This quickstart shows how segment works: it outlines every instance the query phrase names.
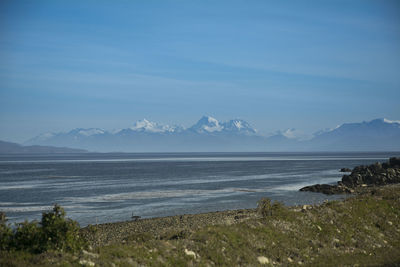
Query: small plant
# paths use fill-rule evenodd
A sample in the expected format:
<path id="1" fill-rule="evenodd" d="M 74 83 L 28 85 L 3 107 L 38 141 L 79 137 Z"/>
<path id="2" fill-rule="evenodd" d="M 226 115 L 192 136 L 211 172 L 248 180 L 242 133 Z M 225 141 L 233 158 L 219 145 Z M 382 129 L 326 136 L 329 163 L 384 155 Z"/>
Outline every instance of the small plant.
<path id="1" fill-rule="evenodd" d="M 87 228 L 91 234 L 96 234 L 98 230 L 97 227 L 91 224 L 90 223 L 87 227 Z"/>
<path id="2" fill-rule="evenodd" d="M 263 216 L 263 217 L 272 216 L 272 207 L 271 200 L 268 198 L 263 198 L 258 201 L 257 212 Z"/>
<path id="3" fill-rule="evenodd" d="M 262 199 L 258 201 L 257 212 L 263 216 L 264 217 L 276 215 L 278 214 L 285 209 L 284 205 L 280 202 L 275 201 L 274 203 L 271 203 L 271 200 L 268 198 L 262 198 Z"/>

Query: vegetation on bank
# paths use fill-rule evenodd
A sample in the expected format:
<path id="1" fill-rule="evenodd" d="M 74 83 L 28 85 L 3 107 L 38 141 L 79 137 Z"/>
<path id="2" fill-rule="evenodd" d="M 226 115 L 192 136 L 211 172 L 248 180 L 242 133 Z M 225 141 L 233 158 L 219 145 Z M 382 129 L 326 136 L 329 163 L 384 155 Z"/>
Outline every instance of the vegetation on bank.
<path id="1" fill-rule="evenodd" d="M 262 199 L 254 213 L 259 214 L 237 222 L 193 228 L 189 226 L 170 228 L 156 235 L 149 231 L 139 232 L 128 235 L 122 240 L 109 245 L 102 245 L 86 250 L 63 249 L 66 246 L 55 246 L 56 250 L 49 250 L 48 243 L 40 250 L 33 250 L 23 247 L 0 251 L 0 266 L 48 266 L 52 265 L 75 266 L 141 266 L 235 266 L 242 265 L 289 266 L 358 266 L 392 266 L 400 263 L 400 185 L 389 186 L 365 188 L 365 192 L 343 201 L 331 201 L 318 206 L 286 207 L 279 203 L 272 203 L 267 199 Z M 98 226 L 92 226 L 85 231 L 95 236 Z M 32 253 L 42 251 L 38 254 Z"/>
<path id="2" fill-rule="evenodd" d="M 30 222 L 26 221 L 22 223 L 17 223 L 14 228 L 6 222 L 7 220 L 3 212 L 0 218 L 0 250 L 9 252 L 22 251 L 34 254 L 38 254 L 48 251 L 73 252 L 80 251 L 84 245 L 84 241 L 79 234 L 80 228 L 77 222 L 70 219 L 65 218 L 65 212 L 63 208 L 56 204 L 51 212 L 41 214 L 43 215 L 40 223 L 34 221 Z"/>

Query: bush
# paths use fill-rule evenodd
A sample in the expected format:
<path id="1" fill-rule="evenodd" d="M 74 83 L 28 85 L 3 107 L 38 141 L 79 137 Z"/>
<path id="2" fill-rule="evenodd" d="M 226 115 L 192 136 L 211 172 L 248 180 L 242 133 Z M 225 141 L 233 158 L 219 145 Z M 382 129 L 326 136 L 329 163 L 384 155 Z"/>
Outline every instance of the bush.
<path id="1" fill-rule="evenodd" d="M 12 240 L 13 233 L 10 227 L 6 223 L 7 220 L 5 214 L 6 213 L 0 212 L 0 251 L 3 250 L 7 250 L 8 246 L 9 247 Z"/>
<path id="2" fill-rule="evenodd" d="M 11 243 L 11 247 L 17 250 L 25 250 L 31 252 L 42 252 L 41 245 L 41 229 L 36 221 L 29 222 L 25 221 L 26 222 L 16 224 L 16 227 L 13 234 Z"/>
<path id="3" fill-rule="evenodd" d="M 65 212 L 63 208 L 56 204 L 54 207 L 52 212 L 47 213 L 43 213 L 41 222 L 42 228 L 42 245 L 44 250 L 52 249 L 59 250 L 75 251 L 80 249 L 83 245 L 83 241 L 79 234 L 79 230 L 80 228 L 77 222 L 70 219 L 65 219 Z"/>
<path id="4" fill-rule="evenodd" d="M 279 214 L 283 211 L 285 210 L 285 206 L 280 202 L 275 201 L 274 203 L 271 203 L 271 200 L 267 198 L 262 198 L 262 199 L 258 201 L 257 212 L 263 216 L 264 217 L 271 216 Z"/>
<path id="5" fill-rule="evenodd" d="M 42 214 L 42 219 L 39 225 L 36 221 L 19 223 L 12 230 L 10 226 L 5 224 L 5 222 L 0 224 L 0 250 L 23 250 L 35 253 L 39 253 L 49 250 L 72 251 L 71 252 L 81 249 L 84 245 L 84 240 L 79 235 L 79 224 L 75 221 L 65 218 L 65 212 L 63 208 L 56 204 L 52 211 Z"/>

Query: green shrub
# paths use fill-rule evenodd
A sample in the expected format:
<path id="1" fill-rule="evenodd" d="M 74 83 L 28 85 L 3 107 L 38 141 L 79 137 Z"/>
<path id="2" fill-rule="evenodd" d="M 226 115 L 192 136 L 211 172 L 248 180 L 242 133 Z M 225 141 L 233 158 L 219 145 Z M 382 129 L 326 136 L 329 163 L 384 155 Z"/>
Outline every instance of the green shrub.
<path id="1" fill-rule="evenodd" d="M 263 216 L 264 217 L 271 216 L 272 214 L 272 207 L 271 200 L 268 198 L 263 198 L 258 201 L 257 212 Z"/>
<path id="2" fill-rule="evenodd" d="M 285 210 L 285 206 L 280 202 L 276 201 L 273 203 L 271 203 L 271 200 L 267 198 L 262 198 L 262 199 L 258 201 L 257 212 L 264 217 L 276 215 L 280 214 Z"/>
<path id="3" fill-rule="evenodd" d="M 41 246 L 41 229 L 36 221 L 29 222 L 25 221 L 26 222 L 16 224 L 17 227 L 14 230 L 13 236 L 12 238 L 11 247 L 17 250 L 25 250 L 31 252 L 38 252 L 42 251 Z"/>
<path id="4" fill-rule="evenodd" d="M 13 233 L 11 228 L 6 223 L 7 220 L 5 214 L 6 213 L 0 212 L 0 251 L 3 250 L 7 250 L 12 240 Z"/>
<path id="5" fill-rule="evenodd" d="M 43 213 L 41 222 L 42 230 L 41 242 L 42 250 L 50 250 L 48 249 L 60 250 L 75 251 L 80 249 L 83 245 L 83 241 L 79 234 L 79 224 L 75 221 L 65 218 L 65 212 L 63 208 L 56 204 L 54 207 L 52 212 L 47 213 Z"/>
<path id="6" fill-rule="evenodd" d="M 84 246 L 84 242 L 83 238 L 79 236 L 79 224 L 75 221 L 65 218 L 65 212 L 63 208 L 56 204 L 52 211 L 42 214 L 42 219 L 39 225 L 36 221 L 30 222 L 26 221 L 22 223 L 17 223 L 15 228 L 13 229 L 8 225 L 5 224 L 6 219 L 2 220 L 0 224 L 0 250 L 21 250 L 36 253 L 44 252 L 48 250 L 71 251 L 71 252 L 79 250 Z"/>

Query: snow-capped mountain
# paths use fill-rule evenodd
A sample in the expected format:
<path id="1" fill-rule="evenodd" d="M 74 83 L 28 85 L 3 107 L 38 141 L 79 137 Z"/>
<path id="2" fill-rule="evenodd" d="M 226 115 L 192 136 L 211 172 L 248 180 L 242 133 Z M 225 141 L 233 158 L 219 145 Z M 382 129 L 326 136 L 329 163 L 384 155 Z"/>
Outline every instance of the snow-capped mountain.
<path id="1" fill-rule="evenodd" d="M 131 127 L 119 130 L 109 131 L 98 128 L 79 128 L 63 133 L 45 133 L 31 139 L 23 144 L 28 145 L 58 146 L 85 149 L 92 151 L 108 152 L 112 151 L 127 152 L 160 152 L 201 151 L 207 152 L 216 151 L 400 151 L 400 121 L 394 121 L 386 119 L 376 119 L 368 122 L 354 123 L 347 123 L 340 125 L 335 128 L 319 131 L 312 137 L 306 135 L 300 131 L 290 128 L 286 130 L 276 132 L 273 136 L 266 137 L 258 135 L 256 130 L 246 121 L 239 119 L 230 120 L 226 122 L 221 122 L 211 116 L 204 116 L 192 126 L 186 129 L 181 126 L 171 126 L 149 121 L 145 119 L 133 123 Z"/>
<path id="2" fill-rule="evenodd" d="M 220 124 L 218 120 L 212 117 L 207 116 L 203 116 L 198 122 L 191 127 L 189 129 L 195 132 L 200 133 L 206 133 L 219 132 L 223 130 L 223 126 Z"/>
<path id="3" fill-rule="evenodd" d="M 130 127 L 122 129 L 109 131 L 97 128 L 89 128 L 87 129 L 79 128 L 63 133 L 46 133 L 33 138 L 24 143 L 27 145 L 52 145 L 65 146 L 75 148 L 82 148 L 94 151 L 198 151 L 208 151 L 212 145 L 212 150 L 218 151 L 233 150 L 238 147 L 233 144 L 241 140 L 240 146 L 244 146 L 249 143 L 250 138 L 244 137 L 246 135 L 251 136 L 256 134 L 256 130 L 251 127 L 246 121 L 238 119 L 220 123 L 216 118 L 203 116 L 196 124 L 187 129 L 181 126 L 173 125 L 173 126 L 161 124 L 144 119 L 134 122 Z"/>
<path id="4" fill-rule="evenodd" d="M 67 135 L 72 135 L 78 137 L 83 136 L 87 137 L 89 136 L 105 134 L 106 132 L 105 130 L 97 128 L 90 128 L 86 129 L 82 128 L 76 128 L 67 133 Z"/>
<path id="5" fill-rule="evenodd" d="M 231 120 L 222 124 L 223 126 L 224 131 L 229 132 L 247 134 L 256 134 L 257 132 L 257 130 L 251 127 L 249 123 L 243 120 L 239 119 L 233 119 L 235 120 Z"/>
<path id="6" fill-rule="evenodd" d="M 196 124 L 189 128 L 189 130 L 199 133 L 222 133 L 226 134 L 230 133 L 235 134 L 256 134 L 257 130 L 251 127 L 249 123 L 243 120 L 239 119 L 230 120 L 226 122 L 220 122 L 216 119 L 212 117 L 208 116 L 203 116 Z"/>
<path id="7" fill-rule="evenodd" d="M 135 122 L 133 126 L 128 129 L 130 129 L 134 131 L 145 132 L 157 133 L 174 132 L 179 130 L 183 128 L 184 127 L 176 126 L 163 125 L 153 122 L 151 122 L 145 119 Z"/>
<path id="8" fill-rule="evenodd" d="M 163 125 L 155 122 L 148 121 L 147 119 L 136 121 L 131 127 L 124 129 L 119 130 L 112 133 L 117 134 L 132 132 L 149 133 L 170 133 L 179 132 L 185 129 L 181 126 L 174 125 L 174 126 L 167 125 Z"/>

